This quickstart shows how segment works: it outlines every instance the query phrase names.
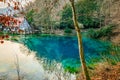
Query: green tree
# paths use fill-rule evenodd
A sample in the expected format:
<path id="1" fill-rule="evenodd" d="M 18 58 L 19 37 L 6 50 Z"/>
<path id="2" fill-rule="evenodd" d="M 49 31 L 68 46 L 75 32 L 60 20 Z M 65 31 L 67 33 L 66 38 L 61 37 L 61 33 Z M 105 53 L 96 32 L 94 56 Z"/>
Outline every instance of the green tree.
<path id="1" fill-rule="evenodd" d="M 26 18 L 28 22 L 28 23 L 32 25 L 34 21 L 33 17 L 34 15 L 34 10 L 33 9 L 31 10 L 30 11 L 26 13 Z"/>
<path id="2" fill-rule="evenodd" d="M 78 19 L 77 17 L 78 22 L 83 24 L 85 28 L 92 28 L 90 27 L 94 28 L 98 27 L 100 23 L 100 19 L 99 18 L 101 17 L 98 17 L 97 12 L 98 10 L 99 12 L 99 5 L 98 5 L 96 0 L 79 0 L 81 1 L 76 1 L 75 4 L 76 9 L 76 13 L 78 17 Z M 73 28 L 73 23 L 72 18 L 71 14 L 72 16 L 72 11 L 69 4 L 66 4 L 66 5 L 63 10 L 61 16 L 61 28 L 63 28 L 68 27 Z"/>
<path id="3" fill-rule="evenodd" d="M 72 17 L 72 10 L 69 4 L 66 4 L 66 5 L 63 10 L 61 16 L 60 25 L 60 29 L 65 29 L 66 27 L 69 28 L 73 28 L 74 27 Z"/>

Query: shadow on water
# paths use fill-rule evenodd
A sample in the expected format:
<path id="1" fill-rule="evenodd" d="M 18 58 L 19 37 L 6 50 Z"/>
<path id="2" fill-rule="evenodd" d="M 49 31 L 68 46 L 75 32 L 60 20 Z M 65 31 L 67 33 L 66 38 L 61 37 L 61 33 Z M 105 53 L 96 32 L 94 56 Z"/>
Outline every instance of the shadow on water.
<path id="1" fill-rule="evenodd" d="M 41 37 L 37 37 L 33 36 L 35 37 L 28 37 L 22 38 L 22 42 L 30 49 L 37 52 L 36 57 L 42 57 L 46 58 L 50 60 L 55 60 L 63 63 L 64 65 L 64 66 L 76 64 L 76 65 L 73 66 L 80 66 L 79 58 L 78 45 L 77 41 L 77 37 L 69 37 L 63 36 L 65 37 L 58 36 L 60 37 L 56 36 L 51 36 Z M 109 48 L 110 44 L 109 42 L 104 42 L 88 38 L 84 37 L 83 36 L 83 40 L 84 52 L 86 61 L 88 62 L 91 60 L 89 59 L 96 58 L 100 58 L 100 53 L 104 52 L 105 51 Z"/>

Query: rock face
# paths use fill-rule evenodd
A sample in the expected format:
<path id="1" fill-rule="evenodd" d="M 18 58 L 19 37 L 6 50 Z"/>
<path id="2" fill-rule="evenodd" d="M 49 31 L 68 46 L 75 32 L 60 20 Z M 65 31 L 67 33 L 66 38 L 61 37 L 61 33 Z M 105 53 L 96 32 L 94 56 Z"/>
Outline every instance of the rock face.
<path id="1" fill-rule="evenodd" d="M 112 42 L 118 45 L 120 45 L 120 23 L 113 31 L 113 35 L 111 39 Z"/>
<path id="2" fill-rule="evenodd" d="M 23 18 L 23 20 L 19 27 L 19 28 L 25 32 L 25 34 L 29 34 L 32 33 L 32 30 L 29 24 L 25 18 Z"/>
<path id="3" fill-rule="evenodd" d="M 20 21 L 22 23 L 19 24 L 18 22 L 16 25 L 12 25 L 12 27 L 15 27 L 13 28 L 18 27 L 19 27 L 19 29 L 23 31 L 24 34 L 27 34 L 32 33 L 32 30 L 29 24 L 26 19 L 25 19 L 23 15 L 18 14 L 19 12 L 20 11 L 16 11 L 12 8 L 14 7 L 9 6 L 11 7 L 8 7 L 0 8 L 0 15 L 5 15 L 12 16 L 16 19 Z M 13 15 L 17 14 L 17 17 L 16 17 Z M 15 30 L 17 31 L 13 31 L 17 33 L 19 31 Z"/>
<path id="4" fill-rule="evenodd" d="M 14 7 L 6 7 L 4 8 L 0 8 L 0 14 L 9 15 L 13 16 L 15 14 L 19 12 L 20 11 L 16 11 L 12 8 Z"/>
<path id="5" fill-rule="evenodd" d="M 113 31 L 113 35 L 111 35 L 111 41 L 116 44 L 119 45 L 120 45 L 120 13 L 119 15 L 120 11 L 120 0 L 113 0 L 113 1 L 109 9 L 110 9 L 110 23 L 117 25 L 116 26 L 114 30 Z"/>
<path id="6" fill-rule="evenodd" d="M 113 31 L 113 35 L 111 39 L 111 41 L 115 43 L 116 44 L 120 45 L 120 17 L 119 13 L 120 9 L 119 6 L 120 8 L 120 1 L 118 1 L 120 0 L 116 1 L 112 7 L 113 7 L 113 10 L 111 11 L 112 17 L 113 15 L 112 22 L 113 24 L 117 25 Z M 115 8 L 118 7 L 119 9 L 119 10 Z M 115 7 L 114 8 L 114 6 L 115 6 Z"/>

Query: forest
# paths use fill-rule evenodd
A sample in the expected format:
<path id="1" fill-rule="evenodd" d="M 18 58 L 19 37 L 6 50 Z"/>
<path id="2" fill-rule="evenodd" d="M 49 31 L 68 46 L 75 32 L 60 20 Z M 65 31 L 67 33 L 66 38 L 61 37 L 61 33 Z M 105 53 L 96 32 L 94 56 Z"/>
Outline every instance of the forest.
<path id="1" fill-rule="evenodd" d="M 0 0 L 0 80 L 120 80 L 120 13 L 120 0 Z"/>

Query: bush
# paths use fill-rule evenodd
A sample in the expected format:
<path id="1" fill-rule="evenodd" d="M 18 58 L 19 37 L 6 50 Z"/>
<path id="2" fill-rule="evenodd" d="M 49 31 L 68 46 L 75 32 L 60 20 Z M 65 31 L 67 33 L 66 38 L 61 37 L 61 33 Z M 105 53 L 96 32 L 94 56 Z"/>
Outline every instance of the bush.
<path id="1" fill-rule="evenodd" d="M 64 33 L 72 33 L 72 30 L 70 28 L 66 28 L 64 31 Z"/>
<path id="2" fill-rule="evenodd" d="M 106 28 L 101 28 L 99 32 L 100 34 L 101 32 L 101 35 L 105 36 L 109 36 L 112 32 L 112 30 L 113 26 L 109 25 L 107 26 L 104 27 Z"/>
<path id="3" fill-rule="evenodd" d="M 87 33 L 87 36 L 93 38 L 97 38 L 97 34 L 95 30 L 93 29 L 89 29 Z"/>
<path id="4" fill-rule="evenodd" d="M 104 36 L 110 37 L 110 36 L 112 33 L 113 25 L 110 25 L 103 27 L 98 30 L 90 29 L 89 30 L 87 33 L 88 36 L 92 38 L 99 39 L 97 38 L 106 37 Z"/>

